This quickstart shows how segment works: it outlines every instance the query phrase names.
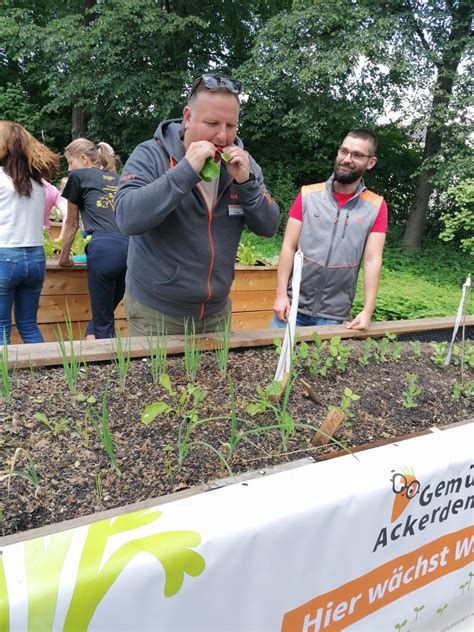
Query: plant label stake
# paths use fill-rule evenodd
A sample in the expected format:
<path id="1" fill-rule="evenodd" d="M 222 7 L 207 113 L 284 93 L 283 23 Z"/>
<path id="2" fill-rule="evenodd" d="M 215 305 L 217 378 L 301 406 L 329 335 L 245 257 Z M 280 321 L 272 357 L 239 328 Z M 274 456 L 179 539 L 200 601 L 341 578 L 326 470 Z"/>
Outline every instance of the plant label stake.
<path id="1" fill-rule="evenodd" d="M 300 287 L 303 262 L 303 253 L 299 248 L 294 257 L 292 283 L 292 300 L 284 339 L 278 365 L 273 382 L 280 382 L 281 386 L 280 393 L 274 396 L 275 401 L 280 399 L 284 391 L 289 378 L 291 366 L 291 362 L 295 337 L 297 311 L 298 309 Z"/>
<path id="2" fill-rule="evenodd" d="M 341 408 L 337 407 L 333 407 L 327 414 L 320 428 L 322 433 L 317 432 L 311 440 L 311 444 L 314 446 L 322 446 L 327 444 L 339 427 L 344 419 L 345 415 Z"/>
<path id="3" fill-rule="evenodd" d="M 467 303 L 467 297 L 469 293 L 471 286 L 471 276 L 472 275 L 468 274 L 467 278 L 464 284 L 463 284 L 461 297 L 455 321 L 455 324 L 452 337 L 444 363 L 445 367 L 449 364 L 451 357 L 452 349 L 454 344 L 455 338 L 457 334 L 464 311 L 464 304 Z M 464 342 L 464 324 L 463 326 L 463 344 Z"/>

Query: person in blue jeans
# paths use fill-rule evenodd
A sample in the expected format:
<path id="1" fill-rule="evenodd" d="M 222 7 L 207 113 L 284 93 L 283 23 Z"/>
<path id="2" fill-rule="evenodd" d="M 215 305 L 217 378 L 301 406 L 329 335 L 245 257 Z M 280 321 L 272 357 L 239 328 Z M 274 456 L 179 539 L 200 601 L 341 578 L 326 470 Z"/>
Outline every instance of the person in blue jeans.
<path id="1" fill-rule="evenodd" d="M 115 337 L 114 311 L 124 295 L 128 248 L 128 237 L 122 234 L 115 220 L 114 197 L 118 183 L 118 176 L 116 170 L 119 160 L 115 155 L 111 146 L 106 143 L 95 145 L 87 139 L 76 139 L 64 149 L 69 168 L 69 176 L 62 195 L 68 200 L 68 212 L 61 256 L 59 262 L 61 266 L 68 267 L 73 265 L 70 255 L 70 248 L 79 227 L 79 221 L 81 217 L 84 230 L 92 237 L 86 248 L 87 260 L 88 284 L 92 313 L 92 318 L 86 329 L 86 339 L 102 339 Z"/>
<path id="2" fill-rule="evenodd" d="M 12 315 L 12 307 L 14 311 L 16 326 L 24 343 L 34 343 L 43 342 L 43 338 L 37 324 L 37 314 L 41 290 L 44 282 L 46 264 L 43 242 L 44 191 L 41 179 L 52 179 L 59 169 L 61 158 L 36 140 L 20 125 L 14 122 L 2 120 L 0 124 L 0 345 L 11 341 Z"/>

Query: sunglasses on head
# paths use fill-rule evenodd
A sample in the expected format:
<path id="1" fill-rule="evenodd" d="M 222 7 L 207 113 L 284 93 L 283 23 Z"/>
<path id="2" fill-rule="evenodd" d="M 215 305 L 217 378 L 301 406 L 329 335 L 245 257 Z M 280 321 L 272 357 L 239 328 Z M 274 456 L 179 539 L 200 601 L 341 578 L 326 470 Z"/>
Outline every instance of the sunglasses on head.
<path id="1" fill-rule="evenodd" d="M 204 74 L 194 80 L 188 97 L 190 99 L 202 82 L 207 90 L 213 91 L 217 91 L 223 88 L 234 94 L 238 95 L 242 89 L 242 85 L 240 81 L 221 77 L 219 75 L 211 74 Z"/>

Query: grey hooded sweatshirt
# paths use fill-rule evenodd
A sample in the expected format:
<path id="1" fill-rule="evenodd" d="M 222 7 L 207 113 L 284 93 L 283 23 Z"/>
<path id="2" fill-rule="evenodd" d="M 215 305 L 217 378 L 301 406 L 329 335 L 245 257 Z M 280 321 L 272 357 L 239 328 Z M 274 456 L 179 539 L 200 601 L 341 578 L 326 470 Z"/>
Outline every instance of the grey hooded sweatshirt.
<path id="1" fill-rule="evenodd" d="M 251 176 L 248 182 L 238 185 L 227 172 L 225 163 L 221 161 L 217 200 L 213 208 L 209 208 L 196 186 L 201 180 L 186 158 L 182 141 L 183 127 L 181 119 L 162 121 L 155 133 L 154 138 L 137 146 L 126 163 L 115 199 L 116 219 L 121 231 L 130 237 L 126 283 L 127 291 L 139 302 L 166 314 L 201 319 L 215 314 L 224 309 L 234 276 L 236 253 L 244 224 L 255 234 L 271 237 L 277 232 L 279 221 L 279 207 L 270 197 L 265 187 L 261 170 L 257 163 L 250 157 Z M 241 142 L 237 137 L 234 142 L 242 148 Z"/>

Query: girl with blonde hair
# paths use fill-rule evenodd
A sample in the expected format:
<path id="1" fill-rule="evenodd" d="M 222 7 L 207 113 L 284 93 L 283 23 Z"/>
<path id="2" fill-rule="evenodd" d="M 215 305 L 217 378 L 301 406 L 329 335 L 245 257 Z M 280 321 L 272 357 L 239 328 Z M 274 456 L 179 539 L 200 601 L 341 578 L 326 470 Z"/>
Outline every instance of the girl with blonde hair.
<path id="1" fill-rule="evenodd" d="M 79 227 L 79 218 L 87 234 L 93 235 L 86 248 L 87 260 L 88 284 L 93 318 L 89 323 L 86 330 L 86 339 L 115 337 L 114 316 L 115 309 L 123 297 L 125 289 L 125 280 L 128 246 L 128 237 L 121 233 L 115 219 L 114 196 L 118 186 L 118 175 L 116 171 L 119 160 L 111 146 L 103 142 L 96 145 L 87 139 L 81 138 L 75 140 L 66 147 L 64 153 L 69 165 L 69 178 L 62 194 L 68 201 L 68 211 L 60 261 L 60 265 L 67 267 L 72 266 L 73 262 L 70 257 L 70 248 Z"/>
<path id="2" fill-rule="evenodd" d="M 13 306 L 17 328 L 24 343 L 44 342 L 37 324 L 37 313 L 40 295 L 45 276 L 46 262 L 44 250 L 43 224 L 45 196 L 41 179 L 51 179 L 59 171 L 60 157 L 38 141 L 22 126 L 12 121 L 0 120 L 0 345 L 4 339 L 9 344 L 12 324 L 11 314 Z"/>

